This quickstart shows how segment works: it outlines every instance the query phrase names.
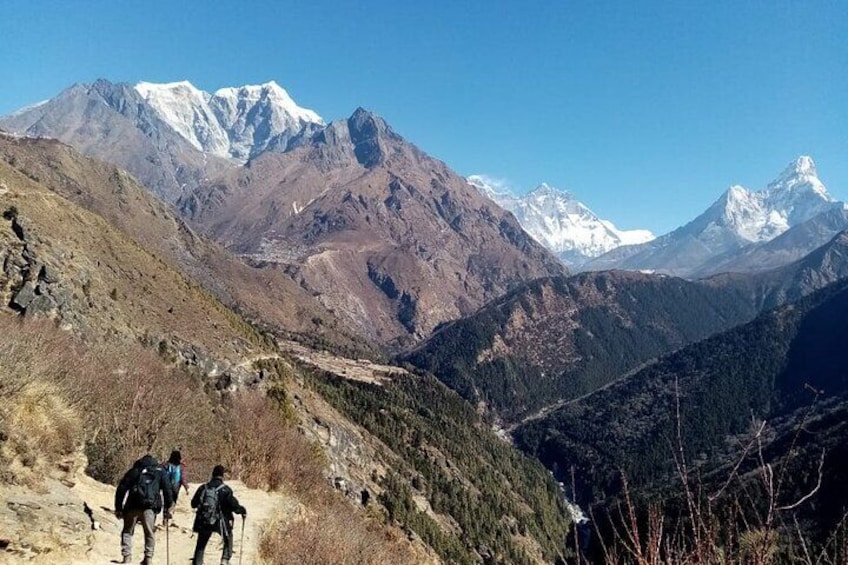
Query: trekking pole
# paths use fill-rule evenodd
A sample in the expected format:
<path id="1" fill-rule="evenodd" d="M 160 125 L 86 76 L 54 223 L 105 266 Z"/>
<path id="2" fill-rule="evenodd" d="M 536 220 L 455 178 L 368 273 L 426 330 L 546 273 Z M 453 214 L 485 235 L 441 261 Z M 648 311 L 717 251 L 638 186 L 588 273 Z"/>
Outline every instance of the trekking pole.
<path id="1" fill-rule="evenodd" d="M 166 565 L 170 565 L 170 532 L 169 519 L 166 518 L 164 522 L 166 531 Z"/>
<path id="2" fill-rule="evenodd" d="M 246 517 L 243 515 L 240 545 L 239 548 L 239 565 L 242 565 L 243 551 L 244 536 L 245 528 L 245 523 Z"/>

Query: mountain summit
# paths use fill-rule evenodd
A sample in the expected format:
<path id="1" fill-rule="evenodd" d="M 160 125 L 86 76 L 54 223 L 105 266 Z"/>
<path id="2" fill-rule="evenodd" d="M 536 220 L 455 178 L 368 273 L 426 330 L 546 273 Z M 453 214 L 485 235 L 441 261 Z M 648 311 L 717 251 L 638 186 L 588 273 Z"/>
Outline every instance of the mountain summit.
<path id="1" fill-rule="evenodd" d="M 187 81 L 162 84 L 139 82 L 134 89 L 154 108 L 161 118 L 199 150 L 235 160 L 242 163 L 265 150 L 272 144 L 285 146 L 286 142 L 305 128 L 323 125 L 323 119 L 315 112 L 298 106 L 284 89 L 272 80 L 264 84 L 222 88 L 211 94 L 198 89 Z"/>
<path id="2" fill-rule="evenodd" d="M 527 195 L 520 197 L 496 189 L 486 177 L 472 174 L 467 180 L 473 186 L 504 209 L 513 213 L 521 225 L 532 237 L 559 256 L 563 261 L 572 266 L 580 266 L 588 260 L 620 246 L 644 243 L 655 238 L 649 230 L 619 230 L 609 221 L 600 218 L 570 193 L 543 183 Z"/>
<path id="3" fill-rule="evenodd" d="M 267 152 L 192 191 L 179 202 L 181 209 L 197 226 L 236 253 L 256 261 L 282 268 L 330 309 L 374 341 L 401 346 L 423 339 L 440 323 L 462 317 L 528 279 L 563 273 L 565 269 L 550 252 L 531 238 L 511 215 L 484 197 L 453 171 L 400 136 L 380 117 L 359 107 L 349 118 L 332 122 L 314 135 L 295 140 L 285 153 Z"/>
<path id="4" fill-rule="evenodd" d="M 133 85 L 99 79 L 93 83 L 73 85 L 48 101 L 0 118 L 0 128 L 17 134 L 58 139 L 93 157 L 116 164 L 130 172 L 158 196 L 171 203 L 206 179 L 211 178 L 268 150 L 285 150 L 293 140 L 309 136 L 322 127 L 323 121 L 316 113 L 298 106 L 276 82 L 221 89 L 212 94 L 202 91 L 187 81 L 162 84 L 143 82 Z"/>
<path id="5" fill-rule="evenodd" d="M 828 192 L 818 177 L 814 160 L 808 156 L 800 156 L 789 164 L 780 175 L 763 190 L 752 191 L 738 185 L 732 186 L 702 214 L 689 223 L 651 242 L 617 249 L 588 264 L 589 269 L 598 270 L 612 268 L 654 270 L 682 276 L 704 275 L 716 271 L 710 266 L 726 263 L 730 258 L 754 245 L 766 244 L 792 228 L 811 221 L 841 205 Z M 810 244 L 808 252 L 824 242 L 817 241 Z"/>

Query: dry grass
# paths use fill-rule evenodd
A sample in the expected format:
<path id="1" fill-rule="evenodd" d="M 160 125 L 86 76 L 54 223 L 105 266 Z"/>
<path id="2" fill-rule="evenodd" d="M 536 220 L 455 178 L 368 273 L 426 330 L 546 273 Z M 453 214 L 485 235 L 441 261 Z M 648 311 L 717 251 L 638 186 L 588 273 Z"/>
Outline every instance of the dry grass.
<path id="1" fill-rule="evenodd" d="M 257 391 L 247 391 L 233 395 L 227 428 L 229 435 L 223 458 L 232 472 L 253 488 L 264 488 L 270 490 L 286 489 L 301 497 L 312 498 L 326 486 L 322 474 L 323 461 L 319 448 L 306 440 L 287 420 L 284 407 L 276 401 Z"/>
<path id="2" fill-rule="evenodd" d="M 0 317 L 0 382 L 0 454 L 0 482 L 34 486 L 46 475 L 50 474 L 61 464 L 72 458 L 82 444 L 83 427 L 77 411 L 71 407 L 52 377 L 57 366 L 37 353 L 30 343 L 37 347 L 44 343 L 10 318 Z"/>
<path id="3" fill-rule="evenodd" d="M 54 385 L 37 380 L 25 384 L 10 394 L 5 386 L 0 385 L 4 401 L 0 407 L 0 482 L 36 486 L 44 476 L 52 474 L 57 467 L 73 459 L 81 444 L 82 436 L 82 426 L 75 410 L 69 407 Z"/>
<path id="4" fill-rule="evenodd" d="M 272 565 L 400 565 L 420 563 L 408 541 L 403 538 L 398 530 L 389 528 L 375 519 L 358 513 L 345 500 L 324 500 L 309 516 L 288 524 L 274 523 L 265 533 L 260 543 L 260 555 Z"/>

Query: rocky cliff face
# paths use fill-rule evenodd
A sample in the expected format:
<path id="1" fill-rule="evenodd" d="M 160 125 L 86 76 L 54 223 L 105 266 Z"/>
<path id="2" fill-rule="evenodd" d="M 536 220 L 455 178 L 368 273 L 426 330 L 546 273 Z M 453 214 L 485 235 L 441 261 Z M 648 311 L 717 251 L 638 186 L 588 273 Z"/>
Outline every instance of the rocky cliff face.
<path id="1" fill-rule="evenodd" d="M 324 305 L 352 323 L 372 340 L 398 344 L 423 338 L 439 323 L 465 315 L 523 280 L 566 271 L 555 258 L 523 231 L 515 219 L 485 198 L 441 162 L 430 157 L 399 136 L 379 117 L 359 108 L 348 120 L 336 121 L 311 138 L 301 140 L 285 154 L 265 154 L 181 199 L 180 208 L 198 227 L 234 251 L 255 261 L 281 264 L 302 286 L 317 295 Z"/>

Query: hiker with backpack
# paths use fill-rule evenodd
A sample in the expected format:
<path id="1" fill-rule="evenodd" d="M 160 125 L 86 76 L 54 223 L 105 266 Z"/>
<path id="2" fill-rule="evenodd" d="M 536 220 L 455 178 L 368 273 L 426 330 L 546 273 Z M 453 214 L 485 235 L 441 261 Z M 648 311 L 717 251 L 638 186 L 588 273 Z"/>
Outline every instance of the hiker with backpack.
<path id="1" fill-rule="evenodd" d="M 136 525 L 140 522 L 144 532 L 144 558 L 141 565 L 152 565 L 155 548 L 155 516 L 164 510 L 165 521 L 170 520 L 174 499 L 172 488 L 156 458 L 148 454 L 136 462 L 124 475 L 117 488 L 115 496 L 115 516 L 124 523 L 121 535 L 121 551 L 124 563 L 132 563 L 132 540 Z"/>
<path id="2" fill-rule="evenodd" d="M 185 465 L 182 462 L 181 452 L 178 450 L 173 450 L 171 453 L 167 463 L 163 464 L 163 468 L 169 480 L 174 496 L 175 505 L 179 497 L 180 487 L 185 489 L 187 495 L 189 492 L 189 486 L 185 469 Z"/>
<path id="3" fill-rule="evenodd" d="M 231 488 L 224 483 L 224 468 L 220 465 L 216 465 L 213 470 L 211 480 L 196 491 L 190 505 L 197 510 L 193 529 L 198 535 L 193 561 L 193 565 L 203 565 L 204 552 L 207 544 L 212 534 L 217 533 L 222 536 L 224 544 L 221 565 L 228 565 L 233 553 L 233 536 L 234 514 L 240 514 L 244 521 L 247 513 L 246 509 L 240 505 Z"/>

